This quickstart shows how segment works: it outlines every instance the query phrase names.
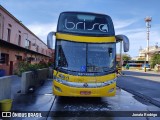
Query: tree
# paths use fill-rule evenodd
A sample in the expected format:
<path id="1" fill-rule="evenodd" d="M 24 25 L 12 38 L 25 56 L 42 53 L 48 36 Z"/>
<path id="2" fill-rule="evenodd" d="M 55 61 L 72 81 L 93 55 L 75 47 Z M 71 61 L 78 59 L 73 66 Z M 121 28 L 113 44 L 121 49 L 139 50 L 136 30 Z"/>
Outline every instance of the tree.
<path id="1" fill-rule="evenodd" d="M 126 54 L 124 54 L 123 56 L 122 54 L 122 58 L 125 62 L 126 61 L 132 60 L 131 59 L 130 55 Z"/>
<path id="2" fill-rule="evenodd" d="M 153 69 L 156 64 L 160 64 L 160 54 L 155 54 L 151 57 L 150 64 Z"/>

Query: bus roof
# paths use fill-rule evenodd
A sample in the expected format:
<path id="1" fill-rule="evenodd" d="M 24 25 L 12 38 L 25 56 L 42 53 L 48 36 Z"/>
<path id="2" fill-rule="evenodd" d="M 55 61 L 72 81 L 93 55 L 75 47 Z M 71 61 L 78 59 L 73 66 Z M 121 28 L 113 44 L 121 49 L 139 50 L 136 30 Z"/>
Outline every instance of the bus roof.
<path id="1" fill-rule="evenodd" d="M 111 17 L 109 15 L 98 13 L 91 12 L 87 12 L 75 11 L 63 11 L 65 12 L 61 12 L 60 14 L 67 13 L 71 13 L 84 14 L 97 15 L 106 16 Z"/>

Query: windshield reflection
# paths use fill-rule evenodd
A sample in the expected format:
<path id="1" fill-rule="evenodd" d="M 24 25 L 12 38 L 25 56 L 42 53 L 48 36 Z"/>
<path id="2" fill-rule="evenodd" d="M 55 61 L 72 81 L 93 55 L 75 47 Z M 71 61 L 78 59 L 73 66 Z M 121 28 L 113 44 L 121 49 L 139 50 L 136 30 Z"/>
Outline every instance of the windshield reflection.
<path id="1" fill-rule="evenodd" d="M 109 71 L 114 68 L 115 64 L 115 51 L 116 47 L 115 43 L 105 43 L 101 44 L 97 43 L 81 43 L 66 41 L 61 40 L 57 41 L 56 65 L 56 67 L 60 67 L 61 69 L 73 71 L 84 72 L 105 72 Z"/>

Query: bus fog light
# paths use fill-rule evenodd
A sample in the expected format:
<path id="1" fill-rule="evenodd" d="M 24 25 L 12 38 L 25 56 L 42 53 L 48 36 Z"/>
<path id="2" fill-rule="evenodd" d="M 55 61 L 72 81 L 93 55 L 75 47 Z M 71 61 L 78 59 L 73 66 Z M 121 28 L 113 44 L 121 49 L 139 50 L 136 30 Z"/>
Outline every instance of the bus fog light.
<path id="1" fill-rule="evenodd" d="M 57 91 L 61 92 L 63 91 L 59 88 L 60 87 L 54 86 Z"/>
<path id="2" fill-rule="evenodd" d="M 114 88 L 111 88 L 108 92 L 110 93 L 114 91 Z"/>

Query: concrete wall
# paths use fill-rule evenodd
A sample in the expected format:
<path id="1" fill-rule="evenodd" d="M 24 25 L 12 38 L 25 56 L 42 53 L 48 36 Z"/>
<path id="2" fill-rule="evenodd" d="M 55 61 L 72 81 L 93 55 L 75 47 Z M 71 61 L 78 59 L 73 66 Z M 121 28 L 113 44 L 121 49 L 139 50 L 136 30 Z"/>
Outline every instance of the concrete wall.
<path id="1" fill-rule="evenodd" d="M 11 97 L 11 77 L 9 76 L 3 76 L 5 77 L 0 77 L 0 100 L 6 99 L 10 99 Z"/>
<path id="2" fill-rule="evenodd" d="M 40 82 L 46 80 L 48 78 L 48 74 L 49 72 L 48 68 L 43 68 L 45 69 L 40 69 L 38 70 L 38 74 L 37 78 L 38 76 L 37 82 Z"/>
<path id="3" fill-rule="evenodd" d="M 43 68 L 45 69 L 40 69 L 34 72 L 32 71 L 22 73 L 21 84 L 21 93 L 24 94 L 28 93 L 28 91 L 29 87 L 33 87 L 36 88 L 38 86 L 42 85 L 42 84 L 46 79 L 47 81 L 48 73 L 48 68 Z"/>
<path id="4" fill-rule="evenodd" d="M 53 79 L 53 69 L 51 68 L 49 68 L 48 77 L 49 79 Z"/>

